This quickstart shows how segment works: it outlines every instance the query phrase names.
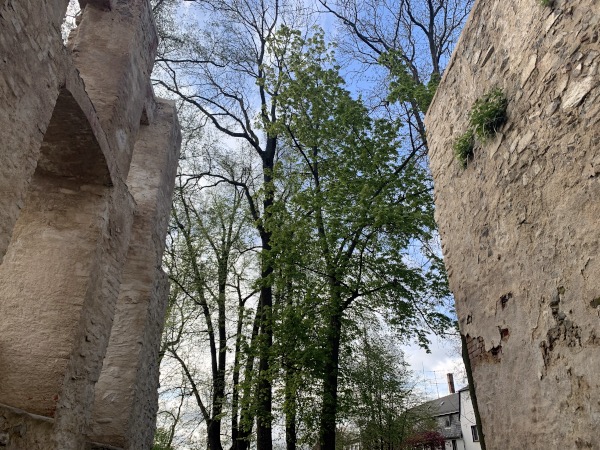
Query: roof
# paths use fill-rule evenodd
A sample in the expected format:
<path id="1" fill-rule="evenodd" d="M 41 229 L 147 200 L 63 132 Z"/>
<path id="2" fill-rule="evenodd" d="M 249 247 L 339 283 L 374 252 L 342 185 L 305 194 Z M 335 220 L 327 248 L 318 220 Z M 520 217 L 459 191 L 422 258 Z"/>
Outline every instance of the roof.
<path id="1" fill-rule="evenodd" d="M 446 415 L 459 412 L 459 393 L 454 393 L 422 404 L 414 408 L 425 412 L 430 415 L 434 417 Z"/>

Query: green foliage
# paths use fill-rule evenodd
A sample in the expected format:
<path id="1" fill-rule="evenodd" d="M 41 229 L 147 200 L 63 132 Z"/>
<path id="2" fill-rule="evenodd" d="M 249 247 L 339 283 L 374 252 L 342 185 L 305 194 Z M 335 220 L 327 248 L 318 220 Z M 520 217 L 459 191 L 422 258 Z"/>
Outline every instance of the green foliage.
<path id="1" fill-rule="evenodd" d="M 174 447 L 170 446 L 171 435 L 170 431 L 166 429 L 162 428 L 158 428 L 155 433 L 154 439 L 154 443 L 152 449 L 153 450 L 174 450 Z"/>
<path id="2" fill-rule="evenodd" d="M 196 95 L 206 102 L 205 113 L 235 137 L 244 136 L 258 157 L 243 165 L 231 164 L 214 148 L 207 152 L 209 168 L 193 168 L 204 175 L 185 181 L 186 205 L 176 205 L 172 262 L 170 272 L 177 298 L 187 300 L 181 305 L 174 305 L 171 311 L 185 318 L 190 315 L 197 335 L 179 346 L 188 336 L 175 320 L 167 339 L 176 352 L 198 354 L 203 341 L 214 348 L 211 367 L 217 367 L 219 355 L 227 355 L 227 392 L 232 391 L 231 413 L 226 412 L 228 398 L 216 394 L 219 383 L 209 386 L 192 356 L 185 392 L 192 401 L 205 402 L 204 421 L 208 424 L 239 416 L 237 431 L 251 430 L 259 420 L 284 414 L 286 427 L 295 428 L 297 443 L 311 447 L 326 414 L 334 419 L 339 412 L 347 415 L 356 410 L 377 412 L 395 432 L 401 424 L 394 409 L 381 406 L 381 401 L 403 398 L 402 373 L 388 371 L 390 363 L 377 348 L 370 356 L 353 345 L 362 326 L 377 317 L 387 321 L 386 328 L 394 331 L 397 342 L 414 339 L 426 348 L 430 331 L 442 331 L 451 326 L 441 303 L 448 292 L 441 261 L 429 245 L 435 234 L 431 180 L 424 164 L 401 138 L 409 134 L 396 119 L 374 119 L 363 102 L 346 89 L 331 47 L 320 30 L 307 37 L 303 33 L 285 27 L 263 38 L 257 72 L 245 59 L 251 53 L 245 48 L 214 53 L 238 61 L 215 64 L 219 68 Z M 207 205 L 203 195 L 191 191 L 192 184 L 201 192 L 213 192 L 217 186 L 231 185 L 248 203 L 252 222 L 262 242 L 258 252 L 243 242 L 235 242 L 236 263 L 211 255 L 228 236 L 219 234 L 227 211 Z M 436 75 L 423 84 L 397 54 L 387 62 L 394 79 L 389 100 L 404 102 L 409 115 L 420 117 L 429 106 L 439 80 Z M 237 287 L 272 288 L 273 300 L 264 314 L 273 330 L 270 336 L 256 325 L 268 322 L 256 313 L 262 305 L 251 296 L 245 306 Z M 268 377 L 274 393 L 273 410 L 263 408 L 264 392 L 257 383 Z M 376 417 L 363 424 L 369 440 L 375 439 L 381 430 Z M 242 77 L 252 72 L 257 93 L 246 95 Z M 220 325 L 227 324 L 227 350 L 218 349 Z M 341 405 L 331 400 L 340 390 L 354 390 Z M 259 108 L 247 107 L 247 98 L 263 98 Z M 331 382 L 331 373 L 340 374 L 339 390 Z M 252 259 L 244 277 L 241 257 Z M 221 84 L 212 92 L 205 88 L 215 79 Z M 225 405 L 214 419 L 211 405 Z M 226 76 L 231 66 L 242 68 L 235 76 Z M 268 356 L 268 368 L 262 369 L 260 364 L 263 353 Z M 231 126 L 227 123 L 228 114 L 239 114 Z M 360 359 L 362 365 L 351 368 L 348 362 Z M 336 354 L 335 340 L 340 345 L 343 356 Z M 223 107 L 213 99 L 222 94 Z M 228 269 L 229 277 L 220 276 L 222 268 Z M 273 164 L 264 163 L 268 154 Z M 256 174 L 249 168 L 262 167 Z M 194 377 L 199 389 L 191 385 Z M 227 288 L 218 296 L 221 285 Z"/>
<path id="3" fill-rule="evenodd" d="M 552 7 L 554 4 L 554 0 L 539 0 L 539 2 L 542 6 L 547 7 Z"/>
<path id="4" fill-rule="evenodd" d="M 497 131 L 506 121 L 506 109 L 509 102 L 501 89 L 496 88 L 476 100 L 470 113 L 470 125 L 472 130 L 479 139 L 485 140 L 494 135 Z"/>
<path id="5" fill-rule="evenodd" d="M 276 175 L 285 179 L 291 193 L 286 208 L 273 216 L 274 251 L 294 265 L 303 264 L 313 270 L 308 282 L 317 283 L 313 294 L 324 301 L 324 296 L 333 294 L 344 299 L 357 297 L 357 302 L 369 302 L 371 307 L 387 309 L 407 337 L 421 335 L 416 304 L 423 302 L 421 312 L 437 324 L 440 319 L 430 308 L 438 297 L 447 293 L 443 276 L 429 264 L 422 268 L 410 267 L 402 257 L 416 240 L 425 242 L 431 238 L 434 227 L 430 179 L 426 169 L 415 161 L 399 156 L 400 125 L 397 121 L 371 119 L 361 99 L 354 99 L 344 87 L 333 57 L 320 32 L 305 41 L 285 28 L 280 35 L 280 41 L 286 41 L 292 50 L 279 93 L 279 100 L 287 130 L 282 137 L 293 151 L 284 165 L 287 171 Z M 326 291 L 331 276 L 338 280 L 337 292 Z"/>
<path id="6" fill-rule="evenodd" d="M 379 62 L 389 70 L 391 78 L 387 100 L 390 102 L 406 102 L 415 105 L 421 113 L 425 113 L 429 107 L 437 89 L 441 78 L 439 74 L 433 73 L 428 82 L 422 82 L 416 73 L 412 73 L 402 58 L 402 52 L 395 50 L 391 50 L 382 54 L 379 58 Z"/>
<path id="7" fill-rule="evenodd" d="M 469 160 L 473 157 L 473 153 L 475 141 L 475 136 L 473 130 L 469 129 L 462 135 L 456 140 L 453 146 L 455 156 L 463 168 L 466 168 Z"/>
<path id="8" fill-rule="evenodd" d="M 345 414 L 344 421 L 353 425 L 352 428 L 358 432 L 361 448 L 371 449 L 380 448 L 400 448 L 409 430 L 404 412 L 409 408 L 413 399 L 411 376 L 404 361 L 403 354 L 395 343 L 395 338 L 380 331 L 375 332 L 372 325 L 369 330 L 363 330 L 362 335 L 353 342 L 357 348 L 350 360 L 345 363 L 343 400 L 348 404 Z"/>
<path id="9" fill-rule="evenodd" d="M 464 133 L 454 142 L 453 147 L 454 153 L 456 158 L 463 168 L 466 168 L 469 160 L 472 159 L 476 138 L 484 142 L 495 134 L 506 121 L 507 117 L 506 112 L 508 101 L 501 89 L 495 88 L 476 100 L 469 114 L 469 129 Z"/>
<path id="10" fill-rule="evenodd" d="M 295 372 L 291 385 L 295 393 L 302 392 L 314 403 L 314 393 L 310 395 L 310 385 L 323 386 L 319 396 L 321 411 L 316 412 L 322 428 L 324 421 L 335 422 L 335 416 L 341 410 L 330 374 L 341 370 L 339 348 L 345 345 L 371 310 L 387 318 L 390 327 L 406 340 L 414 339 L 426 347 L 428 331 L 445 329 L 451 324 L 439 310 L 441 299 L 448 292 L 443 273 L 433 260 L 437 258 L 422 245 L 432 238 L 434 227 L 431 182 L 427 169 L 411 156 L 401 153 L 401 124 L 394 120 L 372 119 L 366 106 L 346 89 L 330 48 L 319 31 L 309 38 L 302 38 L 299 33 L 283 28 L 271 45 L 289 52 L 283 70 L 268 72 L 263 84 L 268 91 L 278 90 L 280 118 L 267 132 L 279 134 L 282 158 L 273 173 L 275 183 L 286 192 L 286 201 L 273 205 L 266 227 L 272 233 L 271 256 L 275 262 L 277 291 L 293 295 L 277 312 L 278 336 L 285 337 L 286 330 L 305 330 L 290 336 L 289 342 L 281 342 L 284 367 L 290 369 L 290 359 L 303 362 L 302 381 Z M 416 257 L 424 257 L 420 263 L 413 263 Z"/>

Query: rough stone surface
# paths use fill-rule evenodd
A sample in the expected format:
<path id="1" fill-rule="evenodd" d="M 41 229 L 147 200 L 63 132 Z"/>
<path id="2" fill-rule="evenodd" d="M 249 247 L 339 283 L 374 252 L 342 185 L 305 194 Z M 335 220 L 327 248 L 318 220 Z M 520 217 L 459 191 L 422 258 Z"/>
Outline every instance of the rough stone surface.
<path id="1" fill-rule="evenodd" d="M 137 207 L 134 219 L 132 239 L 128 252 L 109 346 L 100 378 L 96 386 L 92 440 L 112 444 L 119 447 L 132 450 L 151 447 L 158 397 L 158 352 L 168 293 L 168 279 L 160 268 L 174 183 L 174 172 L 164 169 L 177 164 L 177 154 L 169 150 L 178 145 L 180 138 L 177 128 L 173 128 L 174 106 L 163 102 L 158 104 L 154 127 L 142 126 L 136 144 L 128 180 L 128 186 L 136 202 Z M 156 153 L 157 146 L 166 150 Z"/>
<path id="2" fill-rule="evenodd" d="M 0 449 L 9 449 L 45 450 L 49 448 L 49 444 L 53 431 L 53 420 L 46 417 L 34 415 L 21 410 L 0 404 Z"/>
<path id="3" fill-rule="evenodd" d="M 431 168 L 435 183 L 436 210 L 451 287 L 455 297 L 461 332 L 466 335 L 487 449 L 600 449 L 597 431 L 600 420 L 600 360 L 597 356 L 600 349 L 600 270 L 598 218 L 600 214 L 600 7 L 596 0 L 555 1 L 553 7 L 545 7 L 535 0 L 477 0 L 427 116 Z M 468 128 L 468 113 L 476 99 L 496 86 L 502 89 L 508 98 L 508 120 L 496 136 L 475 147 L 474 156 L 464 171 L 453 155 L 452 142 Z"/>
<path id="4" fill-rule="evenodd" d="M 113 9 L 100 9 L 92 6 L 84 8 L 80 25 L 71 33 L 68 46 L 72 50 L 73 58 L 96 110 L 101 123 L 106 132 L 108 140 L 115 151 L 115 158 L 122 176 L 127 177 L 132 155 L 133 146 L 136 138 L 150 83 L 149 77 L 153 67 L 157 43 L 157 37 L 148 0 L 115 0 Z"/>
<path id="5" fill-rule="evenodd" d="M 0 121 L 4 126 L 0 127 L 0 242 L 0 261 L 6 251 L 13 227 L 23 204 L 28 184 L 36 165 L 42 140 L 49 123 L 58 94 L 59 88 L 65 77 L 64 59 L 65 51 L 58 32 L 62 18 L 67 8 L 68 0 L 60 0 L 37 2 L 13 0 L 7 0 L 0 3 L 0 69 Z"/>
<path id="6" fill-rule="evenodd" d="M 154 98 L 149 78 L 156 50 L 156 37 L 148 0 L 100 0 L 80 2 L 84 8 L 79 26 L 72 32 L 66 49 L 59 31 L 69 0 L 4 0 L 0 5 L 0 327 L 0 448 L 19 450 L 60 450 L 102 448 L 150 449 L 156 412 L 157 354 L 168 286 L 160 267 L 180 140 L 174 106 Z M 108 433 L 94 434 L 105 416 L 122 425 L 108 437 Z M 116 390 L 124 401 L 106 402 L 106 386 Z M 103 411 L 97 423 L 94 410 Z"/>

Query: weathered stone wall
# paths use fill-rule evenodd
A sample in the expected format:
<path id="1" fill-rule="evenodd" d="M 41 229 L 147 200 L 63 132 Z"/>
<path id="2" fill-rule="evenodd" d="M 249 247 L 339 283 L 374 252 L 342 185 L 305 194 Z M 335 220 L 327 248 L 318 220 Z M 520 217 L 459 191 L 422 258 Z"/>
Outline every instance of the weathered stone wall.
<path id="1" fill-rule="evenodd" d="M 435 183 L 436 210 L 451 287 L 454 292 L 461 331 L 467 338 L 479 408 L 488 449 L 600 449 L 597 429 L 600 424 L 600 268 L 598 219 L 600 215 L 600 5 L 597 0 L 555 1 L 553 7 L 543 6 L 539 0 L 478 0 L 475 6 L 427 116 L 431 168 Z M 453 155 L 452 142 L 468 128 L 468 113 L 476 99 L 494 87 L 502 88 L 508 99 L 508 121 L 494 138 L 476 146 L 473 159 L 463 171 Z"/>
<path id="2" fill-rule="evenodd" d="M 92 440 L 131 450 L 151 447 L 158 402 L 158 353 L 167 300 L 168 281 L 161 268 L 161 263 L 171 204 L 175 173 L 164 169 L 177 166 L 177 155 L 169 151 L 180 138 L 178 130 L 172 126 L 173 106 L 165 102 L 159 102 L 154 117 L 154 126 L 142 126 L 137 140 L 127 183 L 138 206 L 134 219 L 131 242 L 128 252 L 110 341 L 101 375 L 96 387 L 96 400 L 93 412 Z M 157 145 L 165 151 L 156 152 Z"/>
<path id="3" fill-rule="evenodd" d="M 158 382 L 157 353 L 168 287 L 160 265 L 179 148 L 180 136 L 174 106 L 154 98 L 149 78 L 156 50 L 156 36 L 148 0 L 82 0 L 83 13 L 66 49 L 59 30 L 69 0 L 5 0 L 0 3 L 0 328 L 0 448 L 19 449 L 69 450 L 116 445 L 129 449 L 150 449 L 157 404 L 155 389 Z M 110 388 L 119 393 L 120 402 L 107 401 Z M 103 431 L 109 417 L 116 430 L 111 435 Z"/>

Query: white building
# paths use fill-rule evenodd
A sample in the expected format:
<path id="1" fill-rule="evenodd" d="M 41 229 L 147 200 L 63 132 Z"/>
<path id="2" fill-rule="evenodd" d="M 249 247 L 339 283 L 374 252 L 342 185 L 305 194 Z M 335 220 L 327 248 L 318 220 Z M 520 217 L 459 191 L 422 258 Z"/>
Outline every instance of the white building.
<path id="1" fill-rule="evenodd" d="M 476 420 L 473 406 L 470 395 L 469 388 L 467 387 L 459 390 L 459 408 L 460 420 L 464 450 L 482 450 L 479 441 L 479 434 L 476 425 Z"/>
<path id="2" fill-rule="evenodd" d="M 479 434 L 477 430 L 474 410 L 468 387 L 465 387 L 457 392 L 425 403 L 417 407 L 419 411 L 424 412 L 435 420 L 436 424 L 436 430 L 445 440 L 445 445 L 442 447 L 437 446 L 434 450 L 481 450 L 479 439 Z M 424 445 L 419 447 L 428 450 L 432 448 L 430 445 Z M 450 390 L 453 391 L 453 385 Z"/>

